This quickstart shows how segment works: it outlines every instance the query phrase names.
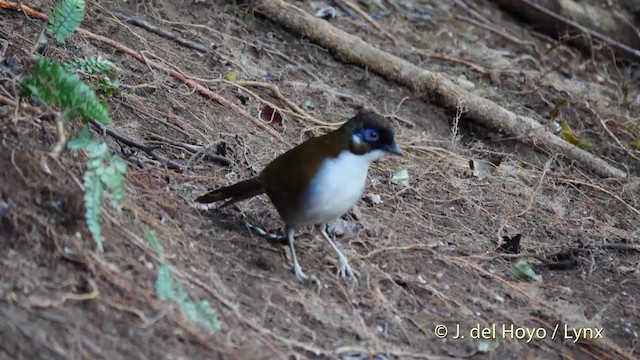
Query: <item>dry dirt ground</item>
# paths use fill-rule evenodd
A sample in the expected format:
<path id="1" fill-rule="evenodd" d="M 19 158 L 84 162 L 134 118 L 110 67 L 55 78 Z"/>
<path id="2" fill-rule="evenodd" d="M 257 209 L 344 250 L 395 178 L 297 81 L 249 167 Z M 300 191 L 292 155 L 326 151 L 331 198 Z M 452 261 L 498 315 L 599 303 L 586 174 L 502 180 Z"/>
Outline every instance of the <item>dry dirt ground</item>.
<path id="1" fill-rule="evenodd" d="M 120 214 L 107 206 L 103 222 L 105 252 L 99 253 L 83 221 L 81 180 L 87 159 L 83 154 L 65 152 L 59 162 L 47 156 L 58 136 L 48 110 L 2 105 L 0 116 L 0 358 L 263 359 L 308 358 L 330 359 L 555 358 L 571 359 L 636 358 L 640 327 L 638 229 L 640 222 L 637 171 L 639 153 L 629 142 L 640 138 L 640 98 L 637 66 L 615 66 L 604 54 L 585 54 L 537 33 L 485 0 L 466 1 L 492 24 L 484 25 L 458 2 L 414 1 L 415 11 L 388 5 L 388 14 L 376 8 L 381 26 L 398 39 L 397 46 L 361 19 L 353 19 L 341 11 L 330 23 L 429 70 L 442 72 L 484 96 L 513 111 L 534 117 L 553 130 L 554 122 L 566 121 L 576 132 L 596 145 L 591 151 L 631 175 L 624 181 L 601 180 L 561 157 L 528 147 L 436 104 L 364 69 L 339 62 L 326 50 L 264 18 L 247 15 L 247 5 L 220 2 L 151 0 L 89 2 L 82 27 L 134 49 L 147 58 L 175 69 L 256 116 L 267 101 L 285 110 L 283 123 L 268 125 L 283 136 L 279 141 L 241 115 L 111 47 L 76 33 L 62 44 L 37 44 L 44 23 L 11 10 L 0 9 L 3 70 L 0 82 L 2 96 L 14 98 L 19 90 L 13 77 L 31 71 L 33 51 L 62 61 L 100 55 L 119 65 L 120 88 L 107 98 L 117 132 L 140 143 L 162 145 L 157 153 L 192 169 L 173 170 L 104 134 L 95 133 L 116 153 L 128 159 L 127 196 Z M 273 157 L 310 136 L 329 129 L 296 114 L 267 88 L 221 81 L 232 71 L 243 79 L 278 85 L 282 95 L 321 121 L 337 124 L 365 106 L 394 117 L 400 145 L 408 152 L 405 158 L 388 158 L 372 166 L 364 198 L 379 194 L 381 204 L 363 200 L 345 217 L 346 233 L 337 239 L 361 276 L 357 284 L 335 277 L 335 256 L 317 232 L 301 229 L 297 251 L 304 270 L 322 280 L 321 292 L 293 278 L 289 251 L 252 235 L 239 223 L 239 213 L 271 230 L 280 227 L 277 215 L 264 196 L 224 209 L 199 210 L 191 200 L 203 192 L 255 174 Z M 172 305 L 156 297 L 155 286 L 159 257 L 144 237 L 146 229 L 154 228 L 166 252 L 164 257 L 193 299 L 206 300 L 217 310 L 223 329 L 212 336 L 185 320 Z M 510 274 L 519 256 L 497 251 L 502 236 L 521 234 L 521 252 L 544 281 L 523 281 Z M 137 17 L 212 48 L 206 55 L 115 18 L 117 12 Z M 469 159 L 503 158 L 495 174 L 479 180 L 469 168 Z M 180 143 L 211 147 L 230 164 L 198 158 Z M 564 328 L 602 328 L 602 337 L 574 342 Z M 473 339 L 469 330 L 477 326 L 498 325 L 492 340 Z M 535 330 L 538 337 L 517 339 L 502 331 L 502 326 Z M 411 184 L 407 189 L 390 181 L 394 173 L 407 168 Z M 24 4 L 50 15 L 52 2 L 30 1 Z M 312 13 L 323 1 L 292 2 Z M 433 331 L 440 323 L 449 327 L 449 335 L 439 339 Z M 456 325 L 466 337 L 453 339 Z"/>

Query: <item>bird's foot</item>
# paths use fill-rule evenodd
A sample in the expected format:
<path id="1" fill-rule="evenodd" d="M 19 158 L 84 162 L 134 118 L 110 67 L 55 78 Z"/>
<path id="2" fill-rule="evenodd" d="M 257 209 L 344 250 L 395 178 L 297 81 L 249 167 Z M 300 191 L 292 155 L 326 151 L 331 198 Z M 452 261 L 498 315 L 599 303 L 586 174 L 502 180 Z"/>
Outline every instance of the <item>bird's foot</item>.
<path id="1" fill-rule="evenodd" d="M 316 286 L 316 290 L 318 294 L 319 294 L 322 287 L 322 283 L 320 281 L 315 275 L 310 276 L 310 277 L 303 272 L 301 266 L 298 265 L 300 264 L 295 264 L 293 268 L 293 271 L 297 279 L 301 282 L 309 281 L 313 282 Z"/>
<path id="2" fill-rule="evenodd" d="M 339 256 L 339 260 L 338 275 L 342 278 L 349 277 L 357 281 L 357 277 L 361 276 L 360 275 L 359 273 L 350 266 L 347 259 L 343 256 Z"/>
<path id="3" fill-rule="evenodd" d="M 309 278 L 302 270 L 301 266 L 300 265 L 296 263 L 295 265 L 294 263 L 293 271 L 296 277 L 299 281 L 303 282 Z"/>

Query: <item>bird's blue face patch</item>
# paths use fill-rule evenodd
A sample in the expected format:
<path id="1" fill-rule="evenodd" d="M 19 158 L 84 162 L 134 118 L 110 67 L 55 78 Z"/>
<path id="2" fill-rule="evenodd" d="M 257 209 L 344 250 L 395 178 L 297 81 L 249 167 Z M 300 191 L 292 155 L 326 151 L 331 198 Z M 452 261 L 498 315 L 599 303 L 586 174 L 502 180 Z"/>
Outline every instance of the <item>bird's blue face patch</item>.
<path id="1" fill-rule="evenodd" d="M 343 125 L 343 131 L 350 135 L 349 142 L 349 148 L 352 153 L 362 155 L 379 150 L 384 152 L 402 155 L 402 151 L 399 149 L 394 140 L 394 132 L 392 123 L 384 117 L 375 113 L 366 111 L 361 111 L 353 118 Z"/>
<path id="2" fill-rule="evenodd" d="M 362 136 L 366 142 L 373 143 L 377 142 L 380 138 L 380 134 L 379 133 L 376 129 L 371 128 L 367 128 L 362 131 Z"/>
<path id="3" fill-rule="evenodd" d="M 368 126 L 370 127 L 365 127 L 358 130 L 353 134 L 354 143 L 356 143 L 355 139 L 356 137 L 361 144 L 363 142 L 367 144 L 370 151 L 375 150 L 384 150 L 389 145 L 393 145 L 394 142 L 393 137 L 393 132 L 386 128 L 377 127 L 373 126 Z"/>

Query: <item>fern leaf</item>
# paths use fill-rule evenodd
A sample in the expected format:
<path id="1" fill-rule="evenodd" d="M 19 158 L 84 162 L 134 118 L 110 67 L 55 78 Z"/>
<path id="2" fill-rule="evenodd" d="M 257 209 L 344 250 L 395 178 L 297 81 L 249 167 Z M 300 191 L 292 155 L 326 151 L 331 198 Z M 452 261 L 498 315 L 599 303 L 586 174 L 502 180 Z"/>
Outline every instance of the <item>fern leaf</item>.
<path id="1" fill-rule="evenodd" d="M 166 300 L 172 300 L 174 297 L 175 299 L 174 284 L 173 278 L 169 267 L 162 262 L 158 268 L 158 275 L 156 281 L 156 291 L 159 297 Z"/>
<path id="2" fill-rule="evenodd" d="M 100 252 L 103 252 L 103 244 L 101 236 L 101 225 L 100 220 L 102 212 L 102 204 L 104 196 L 104 185 L 101 179 L 105 173 L 104 159 L 109 156 L 108 148 L 106 144 L 92 140 L 86 147 L 87 154 L 89 158 L 88 163 L 88 168 L 84 175 L 84 181 L 85 191 L 84 200 L 86 211 L 85 218 L 88 228 L 92 234 Z"/>
<path id="3" fill-rule="evenodd" d="M 112 204 L 116 209 L 120 210 L 120 205 L 126 193 L 125 184 L 125 176 L 127 172 L 127 167 L 125 162 L 121 158 L 111 155 L 106 144 L 92 139 L 92 135 L 88 126 L 86 125 L 78 136 L 68 142 L 67 147 L 71 149 L 84 149 L 89 159 L 87 163 L 88 168 L 85 172 L 84 179 L 85 193 L 84 198 L 86 211 L 85 218 L 87 226 L 95 240 L 98 247 L 99 251 L 103 251 L 103 244 L 101 236 L 101 226 L 100 219 L 102 212 L 102 205 L 104 197 L 105 187 L 111 192 L 112 198 Z"/>
<path id="4" fill-rule="evenodd" d="M 68 72 L 57 62 L 50 62 L 45 59 L 36 59 L 34 67 L 33 75 L 26 77 L 21 81 L 31 95 L 43 101 L 60 107 L 64 109 L 66 120 L 71 121 L 80 116 L 89 119 L 95 119 L 105 124 L 110 124 L 112 121 L 108 114 L 108 106 L 99 101 L 93 90 L 76 75 Z"/>
<path id="5" fill-rule="evenodd" d="M 150 228 L 145 231 L 150 246 L 160 255 L 164 254 L 164 249 L 162 245 L 160 243 L 157 237 L 155 230 L 154 230 Z"/>
<path id="6" fill-rule="evenodd" d="M 93 138 L 91 131 L 88 124 L 86 124 L 78 135 L 67 142 L 67 148 L 71 150 L 83 149 L 88 147 Z"/>
<path id="7" fill-rule="evenodd" d="M 62 0 L 55 8 L 53 14 L 50 18 L 46 29 L 60 42 L 64 42 L 65 38 L 72 34 L 80 25 L 84 17 L 85 1 L 83 0 Z"/>
<path id="8" fill-rule="evenodd" d="M 193 302 L 190 301 L 179 304 L 180 311 L 192 322 L 198 325 L 205 330 L 209 332 L 217 332 L 221 330 L 221 325 L 219 321 L 217 313 L 210 305 L 207 301 Z"/>
<path id="9" fill-rule="evenodd" d="M 103 186 L 98 175 L 93 171 L 86 171 L 84 175 L 84 182 L 85 190 L 84 199 L 86 211 L 85 217 L 87 226 L 93 237 L 97 245 L 99 251 L 103 252 L 103 244 L 101 236 L 101 225 L 100 221 L 102 210 L 102 202 L 104 194 Z"/>
<path id="10" fill-rule="evenodd" d="M 84 73 L 90 75 L 96 75 L 100 74 L 105 75 L 110 75 L 112 70 L 118 70 L 118 67 L 112 62 L 100 56 L 96 57 L 86 57 L 81 59 L 75 60 L 68 64 L 65 64 L 65 68 L 69 71 L 75 73 L 79 72 Z"/>
<path id="11" fill-rule="evenodd" d="M 213 333 L 221 330 L 221 324 L 219 320 L 217 312 L 213 309 L 207 301 L 203 301 L 195 302 L 190 300 L 187 292 L 183 285 L 174 279 L 172 272 L 167 264 L 162 261 L 158 268 L 158 273 L 156 281 L 156 292 L 161 299 L 175 303 L 183 316 L 206 331 Z M 149 243 L 158 253 L 162 254 L 163 250 L 162 246 L 158 240 L 154 230 L 148 229 L 146 232 Z"/>
<path id="12" fill-rule="evenodd" d="M 160 298 L 171 301 L 177 304 L 178 308 L 183 316 L 193 323 L 199 326 L 206 331 L 214 333 L 221 330 L 221 325 L 216 311 L 210 305 L 207 301 L 203 301 L 195 302 L 189 299 L 186 289 L 174 279 L 170 269 L 166 264 L 161 263 L 158 269 L 158 276 L 156 282 L 156 290 Z"/>
<path id="13" fill-rule="evenodd" d="M 126 165 L 122 159 L 116 156 L 110 157 L 109 165 L 104 170 L 104 172 L 101 177 L 103 184 L 108 188 L 112 195 L 112 205 L 119 211 L 121 207 L 121 203 L 124 198 L 126 193 L 125 182 L 125 178 L 127 171 Z"/>

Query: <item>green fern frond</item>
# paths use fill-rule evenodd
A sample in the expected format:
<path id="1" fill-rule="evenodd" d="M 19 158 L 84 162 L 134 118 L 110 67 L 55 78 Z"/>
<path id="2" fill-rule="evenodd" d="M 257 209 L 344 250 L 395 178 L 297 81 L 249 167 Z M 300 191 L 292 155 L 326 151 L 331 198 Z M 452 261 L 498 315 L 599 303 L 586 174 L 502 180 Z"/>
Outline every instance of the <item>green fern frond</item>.
<path id="1" fill-rule="evenodd" d="M 161 299 L 170 301 L 175 303 L 183 316 L 206 331 L 213 333 L 221 330 L 221 324 L 217 313 L 207 301 L 201 301 L 195 302 L 190 300 L 187 292 L 183 285 L 176 281 L 168 265 L 161 260 L 156 281 L 156 292 Z M 164 250 L 158 240 L 154 230 L 149 229 L 146 232 L 150 246 L 155 249 L 161 255 Z"/>
<path id="2" fill-rule="evenodd" d="M 104 195 L 104 189 L 99 177 L 94 171 L 86 171 L 83 178 L 85 189 L 84 200 L 86 211 L 85 216 L 86 224 L 94 239 L 100 252 L 104 250 L 101 234 L 101 226 L 102 202 Z"/>
<path id="3" fill-rule="evenodd" d="M 108 106 L 98 100 L 93 89 L 79 79 L 77 75 L 67 72 L 62 65 L 57 62 L 50 62 L 43 58 L 35 60 L 33 75 L 25 77 L 22 82 L 31 95 L 47 103 L 55 105 L 63 108 L 66 120 L 71 121 L 80 116 L 89 119 L 95 119 L 105 124 L 110 124 L 112 121 L 108 114 Z"/>
<path id="4" fill-rule="evenodd" d="M 88 163 L 88 168 L 84 175 L 84 180 L 85 192 L 84 199 L 86 211 L 85 218 L 88 228 L 96 242 L 99 251 L 103 252 L 103 244 L 101 236 L 101 224 L 102 204 L 104 196 L 104 185 L 101 179 L 104 172 L 104 158 L 109 155 L 108 148 L 106 144 L 100 142 L 92 141 L 86 145 L 87 154 L 89 158 Z"/>
<path id="5" fill-rule="evenodd" d="M 112 204 L 118 211 L 125 194 L 125 177 L 127 170 L 126 164 L 121 158 L 111 155 L 106 144 L 93 139 L 89 126 L 85 125 L 81 132 L 67 143 L 68 149 L 84 149 L 88 156 L 88 166 L 83 178 L 85 189 L 84 200 L 86 211 L 85 216 L 86 224 L 96 243 L 99 251 L 103 252 L 103 243 L 101 233 L 101 225 L 102 205 L 105 194 L 105 188 L 111 192 Z M 61 64 L 40 58 L 35 60 L 33 74 L 22 79 L 22 83 L 28 93 L 33 97 L 41 101 L 61 108 L 62 114 L 67 121 L 71 121 L 79 117 L 95 120 L 107 124 L 112 122 L 108 114 L 108 106 L 100 101 L 93 90 L 76 75 L 67 71 Z"/>
<path id="6" fill-rule="evenodd" d="M 105 194 L 105 188 L 111 192 L 112 200 L 112 204 L 116 209 L 120 210 L 120 205 L 126 193 L 125 182 L 125 176 L 127 172 L 126 164 L 121 158 L 111 155 L 106 144 L 92 139 L 90 130 L 87 124 L 76 138 L 70 140 L 67 144 L 68 149 L 84 149 L 89 159 L 87 163 L 88 167 L 83 177 L 85 189 L 84 200 L 86 210 L 85 219 L 88 228 L 97 245 L 99 251 L 103 252 L 103 243 L 101 235 L 101 224 L 102 206 Z"/>
<path id="7" fill-rule="evenodd" d="M 217 312 L 210 305 L 207 301 L 199 301 L 195 302 L 189 299 L 186 289 L 174 279 L 170 269 L 166 264 L 161 263 L 158 269 L 158 276 L 156 282 L 156 290 L 160 298 L 171 301 L 177 304 L 179 310 L 183 316 L 193 323 L 196 324 L 206 331 L 211 332 L 217 332 L 221 330 L 221 324 L 219 320 Z"/>
<path id="8" fill-rule="evenodd" d="M 213 333 L 221 330 L 221 325 L 217 313 L 210 305 L 207 301 L 193 302 L 190 301 L 179 304 L 180 311 L 192 322 L 198 325 L 206 331 Z"/>
<path id="9" fill-rule="evenodd" d="M 64 66 L 68 72 L 83 74 L 89 77 L 89 81 L 94 88 L 100 93 L 108 95 L 115 93 L 120 86 L 120 82 L 116 79 L 111 70 L 119 71 L 120 69 L 112 62 L 100 56 L 96 57 L 89 57 L 74 60 L 70 63 L 65 63 Z"/>
<path id="10" fill-rule="evenodd" d="M 118 70 L 117 66 L 112 62 L 106 59 L 101 56 L 95 57 L 86 57 L 81 59 L 77 59 L 68 64 L 65 64 L 65 68 L 69 71 L 75 73 L 79 72 L 84 73 L 90 75 L 96 75 L 101 74 L 106 75 L 110 75 L 112 70 Z"/>
<path id="11" fill-rule="evenodd" d="M 64 42 L 65 38 L 72 34 L 80 25 L 84 17 L 85 1 L 83 0 L 62 0 L 55 8 L 53 14 L 49 19 L 49 22 L 46 29 L 60 42 Z"/>
<path id="12" fill-rule="evenodd" d="M 174 285 L 174 280 L 169 267 L 162 262 L 158 268 L 158 273 L 156 281 L 156 291 L 159 297 L 166 300 L 171 300 L 175 298 Z"/>
<path id="13" fill-rule="evenodd" d="M 160 255 L 164 254 L 164 249 L 157 238 L 156 231 L 150 228 L 145 231 L 145 232 L 150 246 Z"/>
<path id="14" fill-rule="evenodd" d="M 86 148 L 93 139 L 93 136 L 90 129 L 89 125 L 85 123 L 85 125 L 78 135 L 67 142 L 67 148 L 71 150 L 75 150 L 82 149 Z"/>
<path id="15" fill-rule="evenodd" d="M 112 206 L 120 212 L 121 207 L 121 203 L 126 194 L 125 179 L 127 171 L 126 163 L 119 157 L 115 156 L 110 157 L 108 166 L 104 170 L 101 176 L 101 181 L 109 190 L 112 196 Z"/>

